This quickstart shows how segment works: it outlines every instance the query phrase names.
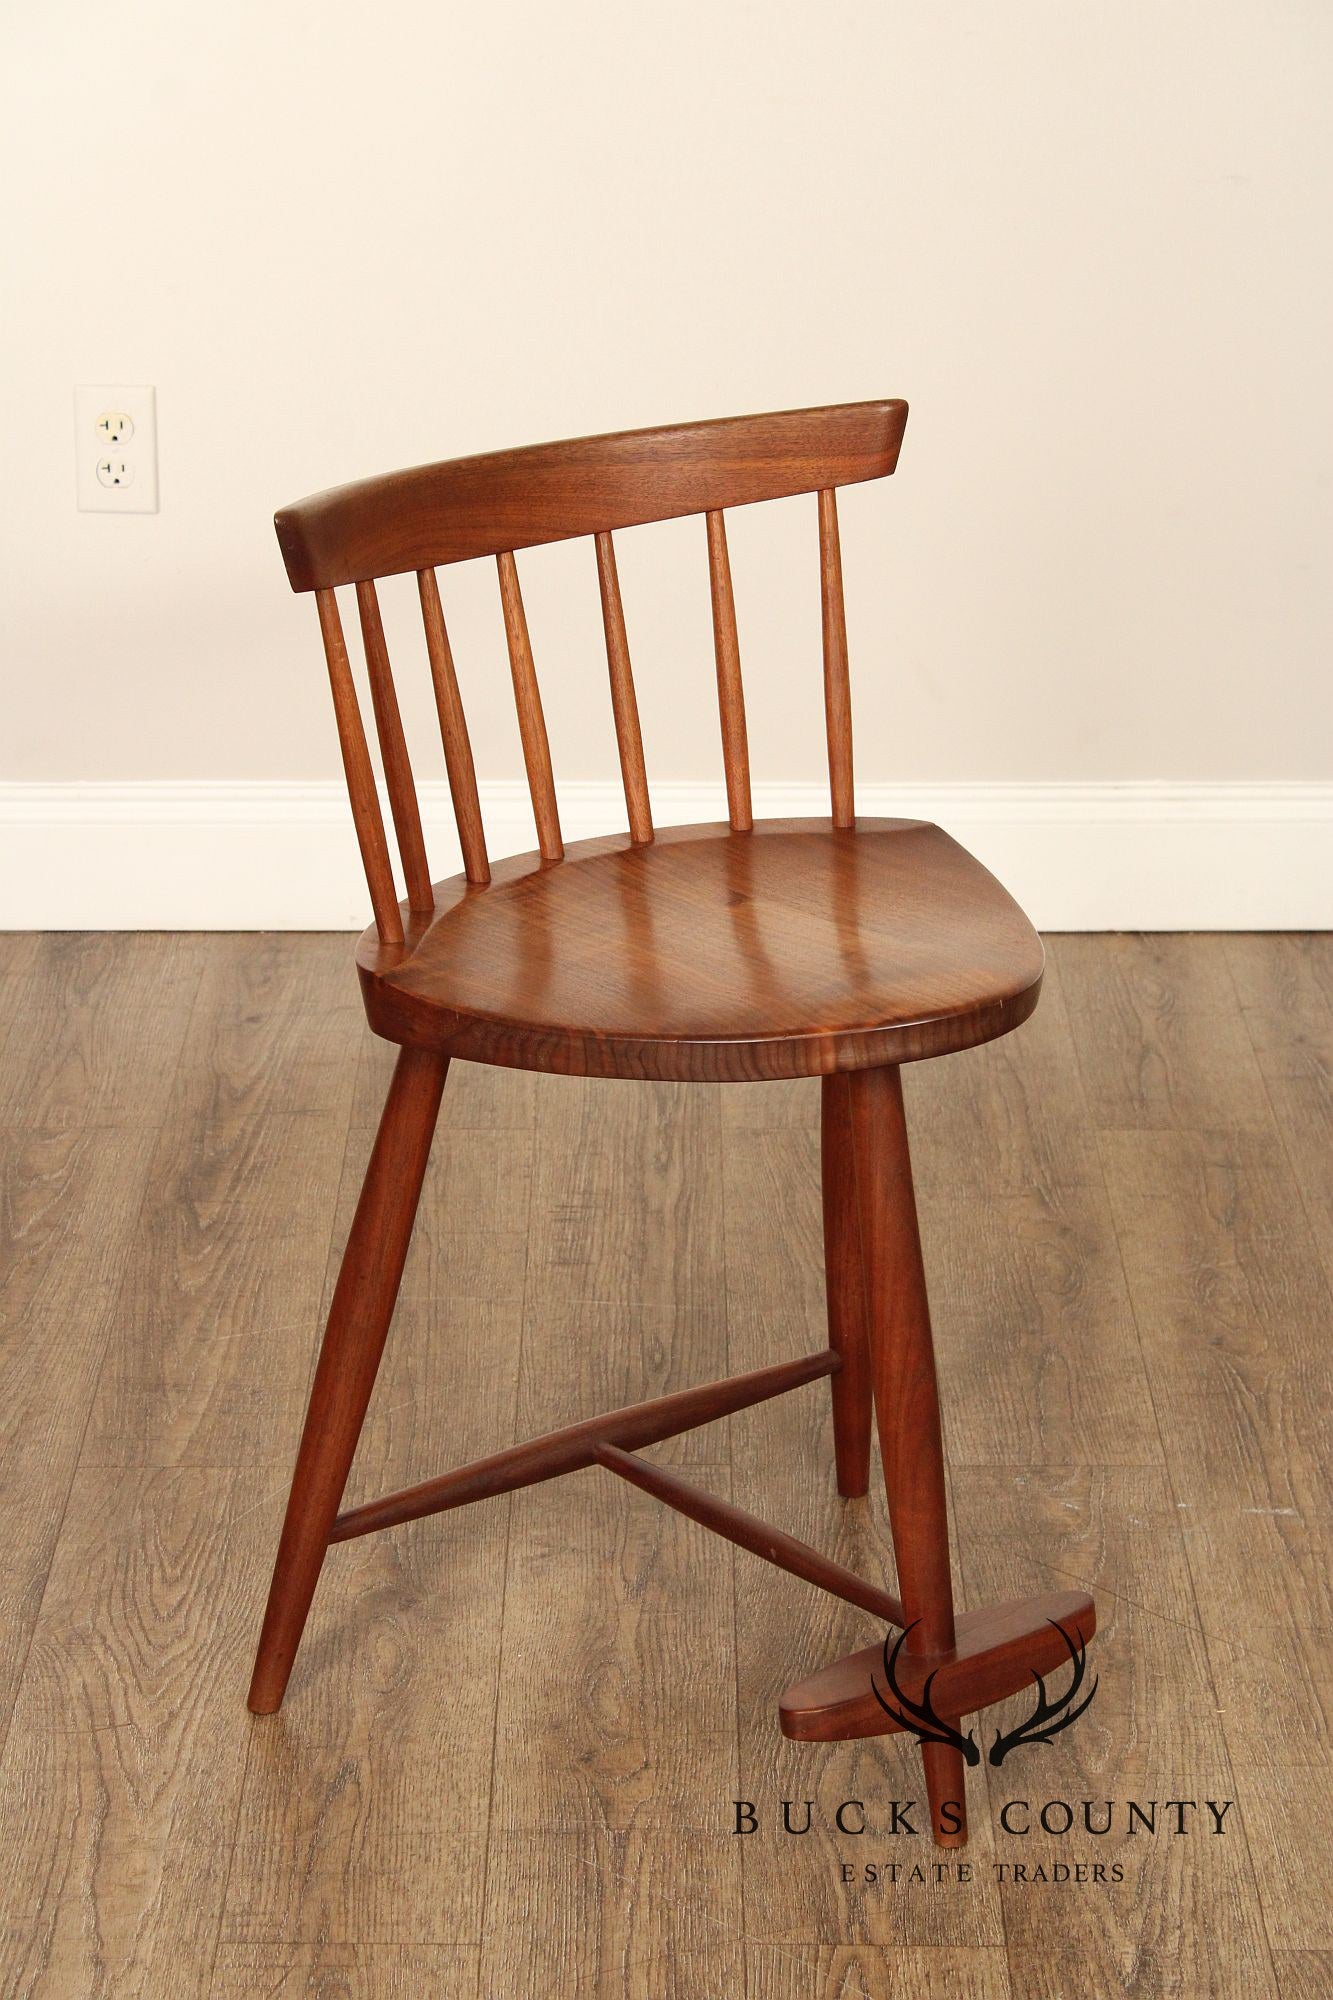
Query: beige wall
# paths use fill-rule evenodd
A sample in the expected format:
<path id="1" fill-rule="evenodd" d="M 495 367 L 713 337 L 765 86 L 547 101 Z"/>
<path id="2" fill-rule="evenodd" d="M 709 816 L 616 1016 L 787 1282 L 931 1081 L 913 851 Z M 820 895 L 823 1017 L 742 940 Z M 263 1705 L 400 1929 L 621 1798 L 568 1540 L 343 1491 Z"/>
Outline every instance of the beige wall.
<path id="1" fill-rule="evenodd" d="M 1333 10 L 1322 0 L 970 5 L 491 5 L 76 4 L 5 10 L 7 264 L 5 778 L 318 778 L 337 769 L 312 614 L 287 594 L 269 524 L 274 505 L 347 477 L 439 455 L 640 423 L 895 393 L 914 405 L 898 479 L 846 496 L 844 532 L 862 769 L 873 779 L 1315 779 L 1330 775 L 1330 187 L 1333 183 Z M 738 517 L 733 539 L 756 768 L 781 780 L 820 774 L 813 502 Z M 716 774 L 702 530 L 680 524 L 626 536 L 622 565 L 651 769 L 665 778 Z M 590 550 L 535 552 L 523 565 L 558 768 L 570 778 L 614 773 Z M 153 518 L 75 512 L 71 386 L 118 379 L 158 386 L 162 512 Z M 473 567 L 444 579 L 483 775 L 519 773 L 492 573 Z M 424 721 L 424 676 L 416 652 L 408 707 Z"/>

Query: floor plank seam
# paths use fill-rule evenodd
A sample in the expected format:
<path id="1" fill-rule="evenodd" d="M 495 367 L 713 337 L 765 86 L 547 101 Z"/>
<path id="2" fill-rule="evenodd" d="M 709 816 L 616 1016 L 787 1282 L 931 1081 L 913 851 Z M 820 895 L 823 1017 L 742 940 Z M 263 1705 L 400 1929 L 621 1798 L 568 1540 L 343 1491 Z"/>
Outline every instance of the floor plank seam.
<path id="1" fill-rule="evenodd" d="M 240 1707 L 242 1696 L 238 1688 L 237 1704 L 247 1723 L 242 1770 L 225 1869 L 209 1975 L 210 1994 L 216 1984 L 218 1963 L 223 1947 L 232 1877 L 246 1807 L 257 1729 L 265 1726 L 262 1719 L 251 1717 Z M 350 1145 L 358 1064 L 352 1066 L 352 1083 L 346 1098 L 346 1117 L 338 1174 L 331 1177 L 331 1196 L 323 1254 L 325 1278 L 338 1219 L 338 1197 L 346 1171 Z M 262 1508 L 273 1507 L 275 1515 L 279 1514 L 290 1477 L 290 1461 L 279 1469 L 280 1461 L 275 1453 L 273 1483 L 232 1520 L 244 1518 Z M 316 1311 L 317 1326 L 306 1374 L 306 1396 L 312 1381 L 327 1285 L 321 1282 Z"/>
<path id="2" fill-rule="evenodd" d="M 172 1114 L 171 1098 L 183 1062 L 190 1020 L 204 981 L 204 962 L 201 956 L 197 982 L 193 989 L 171 1073 L 171 1084 L 164 1093 L 163 1117 L 153 1126 L 155 1144 L 145 1149 L 142 1189 L 134 1209 L 134 1229 L 125 1244 L 105 1315 L 102 1351 L 95 1369 L 90 1372 L 90 1388 L 77 1443 L 70 1456 L 70 1469 L 42 1585 L 28 1631 L 14 1685 L 14 1692 L 0 1737 L 0 1768 L 4 1764 L 13 1722 L 61 1540 L 74 1484 L 82 1467 L 82 1455 L 110 1348 L 134 1239 L 142 1223 L 152 1181 L 152 1164 L 158 1136 L 166 1129 Z"/>
<path id="3" fill-rule="evenodd" d="M 723 1286 L 723 1318 L 727 1374 L 737 1373 L 732 1352 L 733 1333 L 730 1276 L 732 1246 L 729 1219 L 727 1152 L 730 1139 L 718 1105 L 719 1190 L 722 1207 L 721 1223 Z M 731 1554 L 732 1676 L 734 1711 L 734 1746 L 736 1787 L 740 1791 L 743 1749 L 742 1742 L 739 1597 L 738 1569 L 734 1549 Z M 729 1419 L 726 1424 L 730 1498 L 735 1502 L 737 1489 L 734 1423 Z M 748 1928 L 744 1854 L 737 1859 L 738 1902 L 742 1936 Z M 749 2000 L 750 1985 L 747 1955 L 742 1951 L 741 1978 L 743 2000 Z"/>
<path id="4" fill-rule="evenodd" d="M 1314 1259 L 1323 1277 L 1325 1288 L 1333 1305 L 1333 1277 L 1322 1249 L 1317 1219 L 1311 1212 L 1305 1174 L 1292 1151 L 1287 1122 L 1280 1115 L 1264 1063 L 1250 1024 L 1249 1011 L 1242 1003 L 1229 957 L 1224 954 L 1223 960 L 1236 1001 L 1238 1014 L 1253 1053 L 1274 1128 L 1278 1135 L 1300 1202 Z"/>
<path id="5" fill-rule="evenodd" d="M 498 1640 L 496 1645 L 485 1839 L 479 1893 L 479 1924 L 477 1994 L 482 1995 L 482 1954 L 488 1946 L 488 1917 L 491 1863 L 494 1839 L 495 1778 L 499 1736 L 500 1697 L 504 1682 L 504 1653 L 515 1496 L 512 1491 L 505 1496 L 504 1545 Z M 509 1441 L 517 1441 L 527 1349 L 532 1216 L 537 1180 L 539 1136 L 538 1105 L 534 1094 L 530 1128 L 527 1191 L 525 1214 L 523 1280 Z"/>
<path id="6" fill-rule="evenodd" d="M 1135 1335 L 1162 1446 L 1165 1479 L 1179 1520 L 1180 1494 L 1166 1446 L 1157 1389 L 1132 1284 L 1102 1148 L 1100 1128 L 1094 1127 L 1096 1150 L 1102 1165 L 1107 1205 Z M 1215 1709 L 1221 1714 L 1222 1709 L 1212 1651 L 1201 1608 L 1195 1564 L 1188 1540 L 1177 1528 L 1177 1541 L 1189 1581 L 1196 1628 L 1202 1635 L 1208 1667 L 1209 1687 Z M 1250 1879 L 1268 1959 L 1268 1969 L 1274 1993 L 1279 1991 L 1273 1948 L 1264 1919 L 1257 1867 L 1244 1815 L 1240 1821 Z M 1230 1740 L 1223 1720 L 1222 1737 L 1229 1783 L 1235 1796 L 1236 1782 Z"/>

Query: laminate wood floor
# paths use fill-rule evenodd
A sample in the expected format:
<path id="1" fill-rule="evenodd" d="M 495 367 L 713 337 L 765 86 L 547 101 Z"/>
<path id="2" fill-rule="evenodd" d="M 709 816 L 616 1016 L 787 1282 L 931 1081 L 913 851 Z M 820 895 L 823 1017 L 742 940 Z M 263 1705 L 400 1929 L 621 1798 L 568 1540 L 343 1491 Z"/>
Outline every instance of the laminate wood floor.
<path id="1" fill-rule="evenodd" d="M 333 1550 L 284 1711 L 257 1721 L 243 1699 L 316 1340 L 393 1054 L 365 1032 L 345 936 L 8 935 L 0 939 L 0 1632 L 0 1992 L 57 1999 L 518 2000 L 573 1995 L 709 2000 L 908 1996 L 1323 1995 L 1333 1991 L 1330 1286 L 1333 1275 L 1333 937 L 1057 937 L 1041 1008 L 1016 1036 L 906 1073 L 926 1254 L 935 1304 L 961 1605 L 1080 1584 L 1098 1597 L 1097 1699 L 1069 1733 L 969 1774 L 974 1838 L 960 1857 L 891 1829 L 891 1801 L 920 1797 L 919 1761 L 900 1739 L 800 1747 L 779 1738 L 774 1703 L 784 1685 L 877 1634 L 870 1620 L 759 1564 L 597 1470 Z M 823 1346 L 816 1085 L 653 1087 L 534 1077 L 455 1066 L 411 1260 L 351 1491 L 362 1499 L 576 1416 Z M 662 1446 L 655 1455 L 885 1581 L 893 1575 L 882 1504 L 837 1501 L 824 1383 Z M 1157 1833 L 1127 1831 L 1128 1801 L 1157 1802 Z M 1070 1802 L 1075 1830 L 1040 1829 L 1045 1801 Z M 837 1830 L 841 1801 L 862 1800 L 868 1833 Z M 758 1831 L 734 1835 L 734 1800 L 756 1804 Z"/>

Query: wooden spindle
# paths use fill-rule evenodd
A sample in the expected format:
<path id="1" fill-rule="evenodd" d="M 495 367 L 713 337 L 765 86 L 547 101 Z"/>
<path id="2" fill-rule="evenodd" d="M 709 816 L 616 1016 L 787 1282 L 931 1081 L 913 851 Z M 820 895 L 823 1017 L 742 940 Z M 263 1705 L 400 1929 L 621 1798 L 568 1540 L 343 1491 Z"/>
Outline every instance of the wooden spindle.
<path id="1" fill-rule="evenodd" d="M 652 842 L 653 828 L 636 695 L 633 681 L 612 536 L 609 531 L 595 534 L 595 542 L 614 719 L 631 837 L 637 843 Z"/>
<path id="2" fill-rule="evenodd" d="M 416 912 L 431 912 L 434 900 L 417 799 L 374 582 L 361 580 L 355 587 L 374 713 L 389 800 L 411 909 Z"/>
<path id="3" fill-rule="evenodd" d="M 825 703 L 832 816 L 835 827 L 848 829 L 854 826 L 855 817 L 850 690 L 836 493 L 832 488 L 818 492 Z"/>
<path id="4" fill-rule="evenodd" d="M 402 943 L 404 935 L 375 781 L 350 668 L 335 592 L 332 588 L 322 588 L 315 592 L 349 797 L 378 933 L 383 943 Z"/>
<path id="5" fill-rule="evenodd" d="M 750 831 L 753 824 L 750 787 L 746 723 L 733 594 L 723 512 L 708 511 L 706 518 L 719 708 L 730 825 L 736 831 Z"/>
<path id="6" fill-rule="evenodd" d="M 491 879 L 473 757 L 434 570 L 427 568 L 417 573 L 425 634 L 449 784 L 467 881 L 484 886 Z"/>
<path id="7" fill-rule="evenodd" d="M 547 735 L 515 560 L 512 552 L 502 552 L 496 558 L 519 727 L 540 852 L 545 861 L 559 861 L 564 854 Z"/>

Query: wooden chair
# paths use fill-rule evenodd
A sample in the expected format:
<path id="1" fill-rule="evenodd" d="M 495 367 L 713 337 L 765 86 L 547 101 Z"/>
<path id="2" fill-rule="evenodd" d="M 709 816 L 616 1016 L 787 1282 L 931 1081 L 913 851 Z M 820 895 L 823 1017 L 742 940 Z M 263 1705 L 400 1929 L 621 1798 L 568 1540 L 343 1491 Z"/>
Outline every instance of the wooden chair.
<path id="1" fill-rule="evenodd" d="M 954 1616 L 934 1360 L 898 1066 L 982 1043 L 1017 1027 L 1036 1005 L 1044 965 L 1040 939 L 994 877 L 935 825 L 856 817 L 836 489 L 893 472 L 907 414 L 903 401 L 883 401 L 617 434 L 430 465 L 328 491 L 279 512 L 276 529 L 293 590 L 315 592 L 350 799 L 375 918 L 356 953 L 369 1024 L 401 1048 L 346 1249 L 310 1397 L 249 1697 L 258 1714 L 279 1708 L 329 1544 L 597 1464 L 773 1563 L 907 1631 L 895 1662 L 875 1647 L 828 1666 L 782 1698 L 780 1720 L 789 1737 L 829 1739 L 909 1729 L 920 1738 L 935 1838 L 944 1846 L 965 1840 L 963 1766 L 978 1754 L 957 1723 L 1068 1657 L 1054 1620 L 1092 1635 L 1092 1600 L 1068 1592 Z M 819 1075 L 829 1347 L 812 1355 L 589 1419 L 349 1511 L 338 1511 L 394 1306 L 451 1056 L 517 1068 L 604 1077 L 734 1082 Z M 817 494 L 831 818 L 753 822 L 744 702 L 724 513 L 726 507 L 804 493 Z M 613 540 L 615 529 L 691 514 L 704 515 L 729 824 L 654 827 Z M 872 1407 L 877 1417 L 900 1597 L 868 1583 L 813 1549 L 638 1455 L 640 1448 L 822 1377 L 830 1381 L 839 1493 L 867 1493 Z M 514 551 L 579 535 L 593 537 L 629 832 L 565 846 Z M 471 753 L 435 572 L 437 566 L 494 556 L 539 852 L 490 863 Z M 433 884 L 376 593 L 376 578 L 414 571 L 465 873 Z M 334 591 L 354 585 L 385 783 L 407 893 L 399 900 Z"/>

